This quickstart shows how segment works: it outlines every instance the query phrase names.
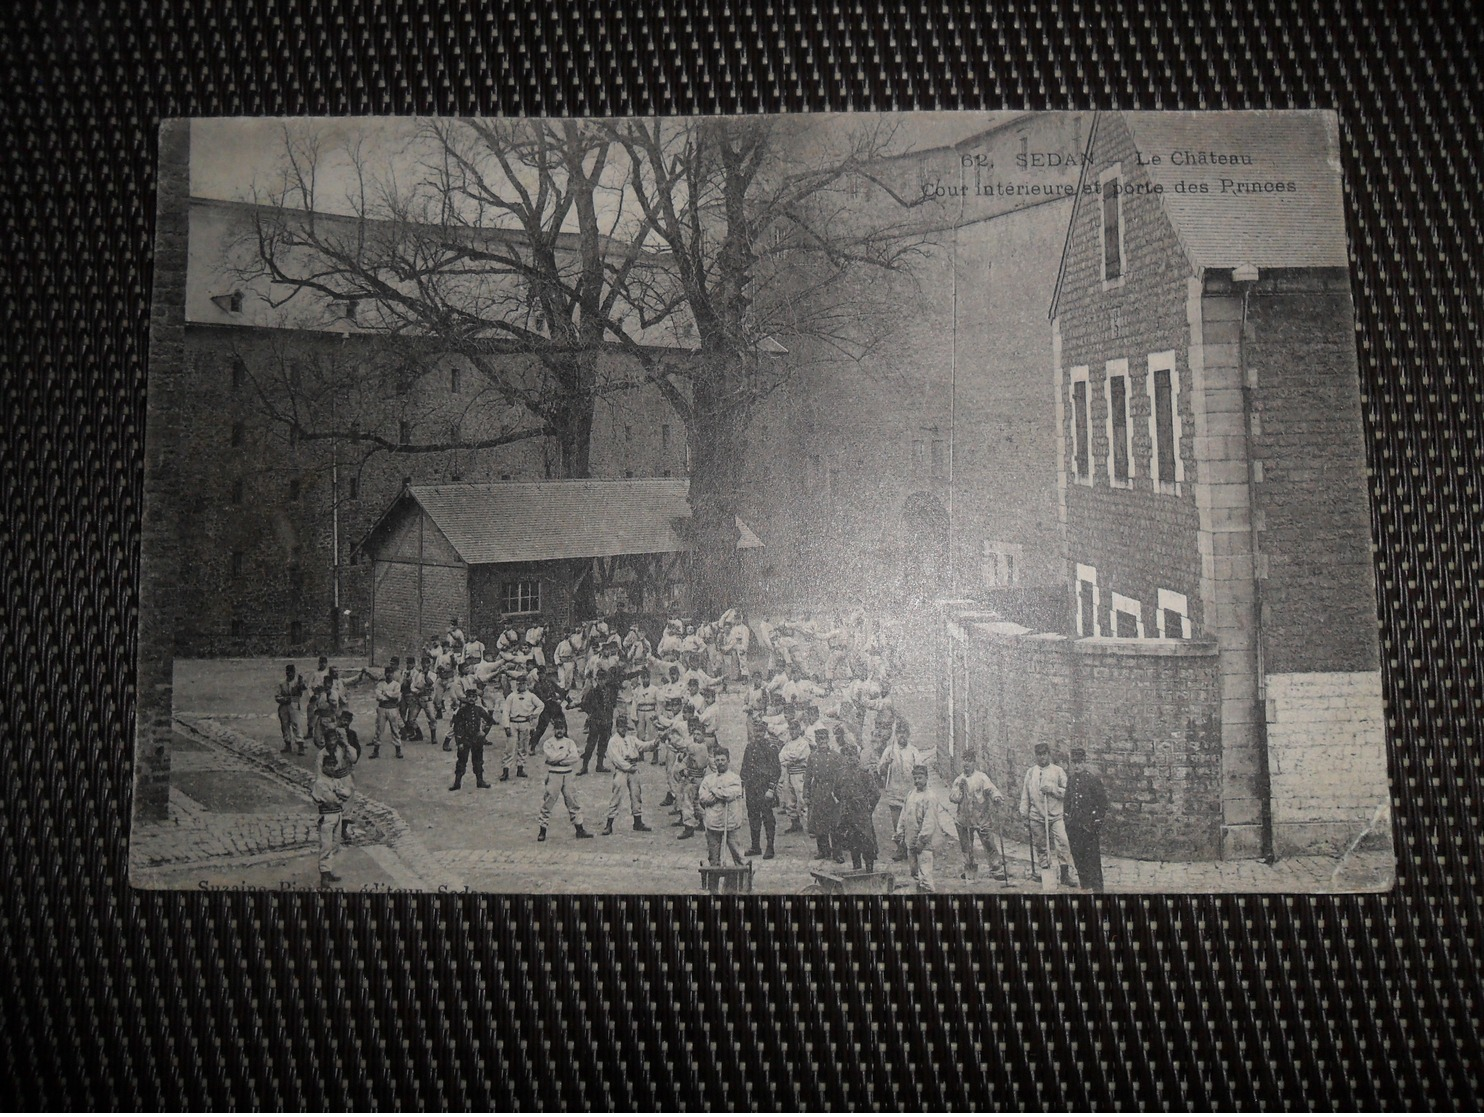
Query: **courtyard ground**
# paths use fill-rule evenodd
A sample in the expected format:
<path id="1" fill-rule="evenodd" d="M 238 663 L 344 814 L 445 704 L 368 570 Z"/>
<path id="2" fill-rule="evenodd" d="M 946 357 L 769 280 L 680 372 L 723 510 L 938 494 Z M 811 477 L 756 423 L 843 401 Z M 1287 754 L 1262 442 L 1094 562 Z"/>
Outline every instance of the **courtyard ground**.
<path id="1" fill-rule="evenodd" d="M 366 749 L 355 773 L 357 796 L 351 842 L 335 866 L 347 891 L 435 890 L 516 893 L 692 893 L 700 891 L 699 865 L 705 858 L 704 838 L 679 841 L 669 811 L 658 806 L 664 794 L 663 768 L 644 768 L 645 818 L 654 832 L 634 833 L 625 804 L 612 836 L 577 842 L 561 808 L 553 817 L 547 843 L 535 842 L 542 787 L 540 759 L 528 763 L 529 778 L 498 783 L 505 738 L 497 729 L 486 752 L 486 774 L 495 786 L 477 790 L 471 773 L 458 793 L 449 791 L 455 757 L 433 742 L 407 743 L 400 761 L 389 744 L 374 761 Z M 308 796 L 314 756 L 283 755 L 272 693 L 283 670 L 279 659 L 179 660 L 175 677 L 176 732 L 169 817 L 162 822 L 136 821 L 131 837 L 130 878 L 141 887 L 175 889 L 318 888 L 316 811 Z M 1106 888 L 1112 892 L 1311 892 L 1372 890 L 1390 885 L 1390 851 L 1363 849 L 1344 858 L 1293 858 L 1278 862 L 1176 863 L 1104 857 Z M 945 838 L 938 856 L 938 890 L 947 893 L 1041 892 L 1039 881 L 1031 879 L 1019 817 L 1005 811 L 1006 864 L 980 868 L 979 879 L 964 881 L 958 844 Z M 781 820 L 775 860 L 755 859 L 755 892 L 797 893 L 814 882 L 810 869 L 836 869 L 818 860 L 808 834 L 784 834 Z M 907 676 L 895 688 L 899 706 L 916 727 L 914 744 L 931 744 L 931 680 Z M 576 779 L 587 828 L 597 834 L 605 819 L 612 777 L 594 772 Z M 746 739 L 740 692 L 722 694 L 721 741 L 739 761 Z M 370 686 L 351 688 L 354 725 L 366 744 L 375 728 Z M 876 814 L 881 869 L 894 872 L 902 885 L 909 880 L 905 864 L 890 862 L 889 815 L 883 805 Z M 567 714 L 573 739 L 585 743 L 583 714 L 575 709 Z M 338 663 L 346 678 L 359 673 L 360 662 Z"/>

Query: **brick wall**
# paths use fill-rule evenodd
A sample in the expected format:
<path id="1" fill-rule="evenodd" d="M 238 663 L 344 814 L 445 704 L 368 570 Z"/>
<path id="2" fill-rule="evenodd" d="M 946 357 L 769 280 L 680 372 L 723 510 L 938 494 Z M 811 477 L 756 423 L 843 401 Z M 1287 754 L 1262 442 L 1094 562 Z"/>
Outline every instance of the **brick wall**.
<path id="1" fill-rule="evenodd" d="M 1203 623 L 1194 485 L 1200 477 L 1195 460 L 1195 414 L 1189 357 L 1188 286 L 1192 270 L 1156 195 L 1136 192 L 1150 182 L 1136 162 L 1132 137 L 1118 114 L 1102 116 L 1085 182 L 1094 186 L 1103 172 L 1120 163 L 1124 182 L 1135 191 L 1122 198 L 1124 281 L 1104 290 L 1100 232 L 1100 195 L 1083 193 L 1068 238 L 1064 275 L 1056 308 L 1061 374 L 1059 403 L 1069 583 L 1078 562 L 1096 568 L 1100 593 L 1100 632 L 1112 632 L 1112 592 L 1140 602 L 1147 633 L 1157 633 L 1157 590 L 1164 589 L 1186 595 L 1195 632 Z M 1152 444 L 1149 427 L 1148 357 L 1152 354 L 1173 350 L 1179 386 L 1180 446 L 1184 480 L 1179 494 L 1156 492 L 1151 479 Z M 1110 485 L 1106 362 L 1127 360 L 1132 487 Z M 1072 477 L 1073 415 L 1070 402 L 1072 368 L 1087 367 L 1090 484 Z M 1074 601 L 1069 593 L 1067 631 L 1074 632 Z"/>
<path id="2" fill-rule="evenodd" d="M 1388 797 L 1385 739 L 1386 724 L 1379 671 L 1270 674 L 1267 679 L 1267 728 L 1275 854 L 1299 853 L 1342 850 Z"/>
<path id="3" fill-rule="evenodd" d="M 539 580 L 541 611 L 534 616 L 526 614 L 513 618 L 513 623 L 522 634 L 528 628 L 539 624 L 547 629 L 547 653 L 551 652 L 561 632 L 574 621 L 570 588 L 575 571 L 572 563 L 564 561 L 480 565 L 472 568 L 470 579 L 470 631 L 478 633 L 491 645 L 500 632 L 503 615 L 501 611 L 503 587 L 508 581 Z"/>
<path id="4" fill-rule="evenodd" d="M 1276 274 L 1259 281 L 1249 298 L 1245 360 L 1255 411 L 1252 454 L 1261 465 L 1261 480 L 1255 485 L 1261 517 L 1262 593 L 1265 668 L 1271 673 L 1374 671 L 1380 666 L 1365 446 L 1348 277 L 1340 273 L 1296 272 Z"/>
<path id="5" fill-rule="evenodd" d="M 1058 635 L 1036 634 L 1012 624 L 967 623 L 959 646 L 966 668 L 963 685 L 955 688 L 957 700 L 963 702 L 964 740 L 984 757 L 987 771 L 1009 798 L 1016 801 L 1037 740 L 1047 740 L 1063 757 L 1072 746 L 1086 748 L 1090 767 L 1102 778 L 1111 800 L 1103 847 L 1111 854 L 1152 859 L 1213 860 L 1221 856 L 1221 757 L 1218 662 L 1215 647 L 1207 642 L 1103 639 L 1073 640 Z"/>

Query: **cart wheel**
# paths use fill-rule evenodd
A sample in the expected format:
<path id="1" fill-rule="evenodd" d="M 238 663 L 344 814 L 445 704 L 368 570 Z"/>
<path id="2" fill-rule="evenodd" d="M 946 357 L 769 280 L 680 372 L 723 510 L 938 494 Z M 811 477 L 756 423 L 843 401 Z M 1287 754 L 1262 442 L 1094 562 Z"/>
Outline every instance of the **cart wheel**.
<path id="1" fill-rule="evenodd" d="M 823 886 L 817 882 L 814 882 L 801 888 L 799 894 L 802 895 L 820 895 L 824 894 Z"/>

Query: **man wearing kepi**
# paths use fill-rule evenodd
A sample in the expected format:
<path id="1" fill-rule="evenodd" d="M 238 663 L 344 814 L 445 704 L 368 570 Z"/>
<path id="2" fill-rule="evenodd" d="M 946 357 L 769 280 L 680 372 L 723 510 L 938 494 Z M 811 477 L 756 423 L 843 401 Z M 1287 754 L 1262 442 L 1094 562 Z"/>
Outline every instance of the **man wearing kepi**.
<path id="1" fill-rule="evenodd" d="M 911 771 L 914 789 L 905 800 L 896 827 L 896 838 L 899 846 L 906 849 L 910 868 L 919 893 L 933 893 L 936 889 L 934 870 L 935 855 L 939 845 L 941 826 L 938 815 L 939 807 L 936 797 L 928 788 L 929 770 L 926 764 L 916 764 Z"/>
<path id="2" fill-rule="evenodd" d="M 287 664 L 285 670 L 285 677 L 277 688 L 276 699 L 283 743 L 282 753 L 292 753 L 296 747 L 300 755 L 304 755 L 303 727 L 304 723 L 302 703 L 303 696 L 308 688 L 306 683 L 293 664 Z"/>
<path id="3" fill-rule="evenodd" d="M 1099 892 L 1104 889 L 1100 848 L 1100 831 L 1108 808 L 1108 797 L 1100 779 L 1086 767 L 1086 750 L 1074 747 L 1070 752 L 1071 772 L 1067 779 L 1065 802 L 1065 823 L 1069 846 L 1080 887 Z"/>
<path id="4" fill-rule="evenodd" d="M 472 696 L 460 703 L 452 718 L 453 733 L 458 748 L 454 780 L 449 791 L 459 790 L 468 764 L 472 756 L 472 765 L 478 788 L 488 788 L 492 786 L 484 779 L 484 747 L 488 730 L 495 724 L 495 719 L 480 700 Z"/>
<path id="5" fill-rule="evenodd" d="M 318 807 L 319 853 L 318 865 L 321 887 L 327 887 L 342 880 L 333 870 L 333 865 L 343 841 L 343 820 L 353 795 L 352 769 L 358 757 L 358 751 L 351 745 L 349 735 L 331 731 L 325 735 L 326 747 L 322 754 L 319 771 L 311 788 L 311 797 Z"/>
<path id="6" fill-rule="evenodd" d="M 612 836 L 614 823 L 626 793 L 628 797 L 634 832 L 648 832 L 651 828 L 642 821 L 643 799 L 639 767 L 643 754 L 643 743 L 630 733 L 626 714 L 617 714 L 615 721 L 614 732 L 608 744 L 607 756 L 614 769 L 613 787 L 604 832 L 604 836 Z"/>
<path id="7" fill-rule="evenodd" d="M 552 735 L 542 746 L 546 772 L 542 803 L 538 818 L 539 827 L 537 842 L 546 842 L 552 807 L 559 798 L 564 802 L 570 820 L 575 828 L 575 838 L 584 839 L 594 837 L 585 828 L 582 810 L 576 796 L 573 772 L 580 758 L 577 743 L 568 737 L 565 722 L 557 722 Z"/>
<path id="8" fill-rule="evenodd" d="M 521 673 L 515 677 L 515 689 L 506 697 L 504 705 L 504 717 L 506 733 L 510 743 L 504 762 L 501 781 L 508 781 L 511 767 L 515 767 L 517 777 L 524 778 L 527 774 L 524 767 L 530 744 L 532 728 L 544 705 L 541 700 L 529 692 L 527 674 Z"/>
<path id="9" fill-rule="evenodd" d="M 1033 859 L 1038 870 L 1044 871 L 1054 867 L 1072 864 L 1064 815 L 1064 804 L 1067 788 L 1067 776 L 1062 768 L 1052 763 L 1050 745 L 1044 741 L 1035 745 L 1035 763 L 1028 769 L 1024 779 L 1019 810 L 1028 823 Z M 1048 832 L 1051 846 L 1048 850 Z"/>

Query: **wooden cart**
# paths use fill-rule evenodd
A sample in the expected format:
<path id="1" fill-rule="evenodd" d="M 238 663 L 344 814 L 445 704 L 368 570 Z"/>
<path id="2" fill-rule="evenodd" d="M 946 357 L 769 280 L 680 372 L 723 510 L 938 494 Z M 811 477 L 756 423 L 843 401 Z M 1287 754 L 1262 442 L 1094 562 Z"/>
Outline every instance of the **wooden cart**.
<path id="1" fill-rule="evenodd" d="M 718 894 L 732 894 L 751 893 L 753 889 L 754 867 L 752 861 L 740 866 L 714 866 L 702 863 L 699 868 L 703 890 Z"/>
<path id="2" fill-rule="evenodd" d="M 805 886 L 800 894 L 815 895 L 819 894 L 840 895 L 867 894 L 885 895 L 913 892 L 915 887 L 909 882 L 898 885 L 893 872 L 878 870 L 842 870 L 835 872 L 811 868 L 810 873 L 815 883 Z"/>

